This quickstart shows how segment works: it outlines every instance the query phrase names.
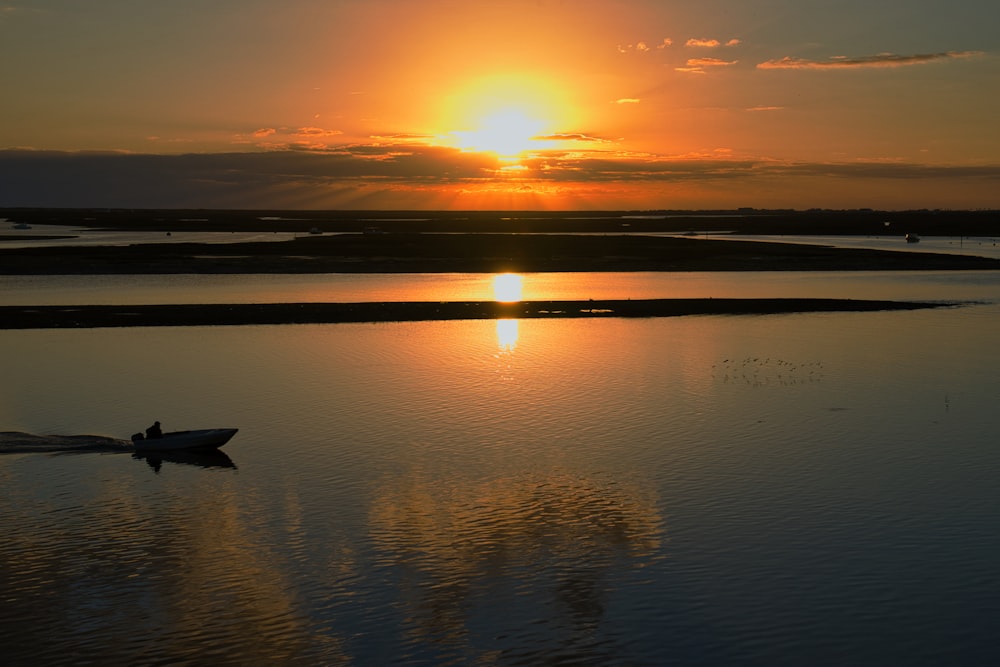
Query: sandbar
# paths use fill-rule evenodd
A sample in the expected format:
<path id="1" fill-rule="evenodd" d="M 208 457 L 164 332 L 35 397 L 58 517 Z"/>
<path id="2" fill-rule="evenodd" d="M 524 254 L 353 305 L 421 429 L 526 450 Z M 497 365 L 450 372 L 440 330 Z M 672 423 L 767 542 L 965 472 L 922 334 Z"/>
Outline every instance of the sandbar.
<path id="1" fill-rule="evenodd" d="M 224 304 L 49 306 L 0 306 L 0 329 L 100 328 L 105 327 L 218 326 L 327 323 L 396 322 L 442 320 L 631 317 L 659 317 L 705 315 L 751 315 L 814 312 L 861 312 L 934 308 L 959 305 L 954 303 L 812 298 L 684 298 L 678 299 L 494 302 L 400 302 L 322 303 Z"/>

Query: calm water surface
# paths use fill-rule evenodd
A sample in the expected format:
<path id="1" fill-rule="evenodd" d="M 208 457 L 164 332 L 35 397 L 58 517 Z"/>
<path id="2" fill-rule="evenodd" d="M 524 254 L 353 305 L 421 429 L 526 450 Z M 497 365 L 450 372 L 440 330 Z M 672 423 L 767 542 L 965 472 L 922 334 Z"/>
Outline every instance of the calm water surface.
<path id="1" fill-rule="evenodd" d="M 322 302 L 432 301 L 472 301 L 497 299 L 493 274 L 442 274 L 185 275 L 117 276 L 0 276 L 0 305 L 45 305 Z M 1000 300 L 1000 271 L 987 271 L 863 272 L 709 272 L 533 273 L 523 274 L 522 300 L 594 299 L 819 297 L 920 300 Z"/>
<path id="2" fill-rule="evenodd" d="M 6 664 L 995 664 L 1000 657 L 994 638 L 1000 603 L 1000 488 L 996 483 L 1000 349 L 995 345 L 1000 299 L 979 280 L 920 276 L 895 288 L 946 299 L 993 293 L 990 303 L 930 311 L 772 316 L 126 329 L 0 331 L 0 385 L 0 430 L 44 434 L 93 434 L 123 438 L 158 419 L 169 428 L 238 426 L 224 458 L 138 459 L 109 445 L 104 452 L 0 454 L 0 652 Z"/>

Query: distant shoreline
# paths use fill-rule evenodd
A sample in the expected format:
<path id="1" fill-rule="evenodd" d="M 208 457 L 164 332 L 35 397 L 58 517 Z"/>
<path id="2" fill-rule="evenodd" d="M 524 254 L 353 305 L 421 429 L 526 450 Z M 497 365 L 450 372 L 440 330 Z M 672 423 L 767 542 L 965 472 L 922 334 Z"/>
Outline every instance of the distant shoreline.
<path id="1" fill-rule="evenodd" d="M 139 234 L 145 242 L 118 246 L 56 246 L 0 247 L 0 275 L 261 274 L 376 273 L 612 272 L 741 271 L 964 270 L 1000 270 L 1000 260 L 962 255 L 924 253 L 912 247 L 900 252 L 803 244 L 697 237 L 722 230 L 746 236 L 816 235 L 897 236 L 904 247 L 904 234 L 933 235 L 1000 236 L 1000 214 L 988 211 L 763 210 L 749 209 L 710 211 L 306 211 L 64 209 L 7 209 L 0 210 L 9 223 L 30 225 L 33 238 L 44 237 L 46 227 L 56 225 Z M 296 234 L 295 238 L 265 242 L 176 243 L 187 232 Z M 174 243 L 156 242 L 175 233 Z"/>
<path id="2" fill-rule="evenodd" d="M 108 327 L 207 326 L 338 323 L 400 322 L 446 320 L 562 318 L 633 317 L 643 318 L 700 315 L 749 315 L 817 312 L 863 312 L 936 308 L 960 305 L 953 303 L 911 302 L 880 300 L 798 298 L 757 298 L 739 299 L 690 298 L 678 299 L 498 302 L 411 302 L 220 304 L 93 306 L 0 306 L 0 329 L 104 328 Z"/>
<path id="3" fill-rule="evenodd" d="M 594 234 L 442 233 L 407 232 L 401 233 L 306 235 L 283 241 L 211 244 L 199 243 L 149 243 L 115 246 L 32 246 L 17 248 L 0 248 L 0 275 L 275 274 L 370 273 L 627 272 L 732 271 L 979 270 L 1000 270 L 999 259 L 961 255 L 879 250 L 775 242 L 710 239 L 618 233 Z"/>
<path id="4" fill-rule="evenodd" d="M 435 233 L 582 233 L 648 232 L 697 233 L 727 231 L 742 235 L 837 235 L 903 236 L 907 234 L 950 236 L 1000 236 L 1000 211 L 980 210 L 904 210 L 884 211 L 868 209 L 835 210 L 825 209 L 794 210 L 784 209 L 654 210 L 535 211 L 527 210 L 269 210 L 53 208 L 0 208 L 0 217 L 41 230 L 47 225 L 64 225 L 116 231 L 183 232 L 286 232 L 307 233 L 314 228 L 324 232 L 360 232 L 371 228 L 390 233 L 422 232 Z"/>

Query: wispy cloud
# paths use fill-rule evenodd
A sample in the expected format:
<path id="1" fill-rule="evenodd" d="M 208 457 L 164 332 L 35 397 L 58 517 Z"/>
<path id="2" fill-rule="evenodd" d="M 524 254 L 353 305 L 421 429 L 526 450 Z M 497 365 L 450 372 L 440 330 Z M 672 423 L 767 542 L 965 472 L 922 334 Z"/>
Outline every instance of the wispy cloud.
<path id="1" fill-rule="evenodd" d="M 811 60 L 787 56 L 783 58 L 759 63 L 756 67 L 760 69 L 821 70 L 874 68 L 892 68 L 923 64 L 937 61 L 970 58 L 983 55 L 982 51 L 950 51 L 940 53 L 903 55 L 884 53 L 875 55 L 855 57 L 835 56 L 825 60 Z"/>
<path id="2" fill-rule="evenodd" d="M 615 99 L 614 104 L 620 105 L 629 104 L 638 104 L 642 101 L 638 98 L 620 98 L 616 100 Z"/>
<path id="3" fill-rule="evenodd" d="M 298 129 L 294 132 L 294 136 L 304 138 L 327 137 L 338 136 L 344 133 L 340 130 L 333 130 L 316 127 L 303 127 Z"/>
<path id="4" fill-rule="evenodd" d="M 738 61 L 735 60 L 731 61 L 722 60 L 722 59 L 707 57 L 709 58 L 702 58 L 690 59 L 686 62 L 688 66 L 697 67 L 725 67 L 735 65 Z"/>
<path id="5" fill-rule="evenodd" d="M 597 143 L 601 144 L 612 143 L 609 139 L 583 133 L 556 133 L 537 137 L 533 137 L 538 140 L 547 141 L 577 142 L 590 143 Z"/>
<path id="6" fill-rule="evenodd" d="M 701 74 L 707 72 L 706 68 L 715 68 L 728 67 L 738 64 L 737 60 L 729 61 L 716 58 L 707 57 L 705 58 L 695 58 L 687 60 L 685 66 L 675 68 L 675 70 L 680 72 Z"/>
<path id="7" fill-rule="evenodd" d="M 387 142 L 427 142 L 433 138 L 431 135 L 415 133 L 393 133 L 395 134 L 372 135 L 369 138 L 380 143 Z"/>
<path id="8" fill-rule="evenodd" d="M 259 128 L 247 134 L 236 135 L 233 140 L 234 145 L 251 144 L 272 150 L 287 148 L 305 148 L 322 149 L 327 148 L 331 145 L 329 140 L 343 134 L 342 130 L 311 126 L 294 128 L 284 127 L 265 127 Z"/>
<path id="9" fill-rule="evenodd" d="M 721 46 L 732 47 L 739 45 L 742 42 L 738 39 L 730 39 L 726 42 L 722 42 L 718 39 L 698 38 L 691 38 L 686 41 L 685 46 L 699 48 L 716 48 Z"/>
<path id="10" fill-rule="evenodd" d="M 786 107 L 780 106 L 756 106 L 745 109 L 745 111 L 751 112 L 755 112 L 776 111 L 782 110 Z"/>
<path id="11" fill-rule="evenodd" d="M 654 50 L 662 50 L 672 45 L 673 41 L 670 37 L 666 37 L 654 46 L 650 46 L 649 42 L 643 40 L 628 44 L 618 44 L 617 49 L 619 53 L 628 53 L 632 52 L 645 53 Z"/>

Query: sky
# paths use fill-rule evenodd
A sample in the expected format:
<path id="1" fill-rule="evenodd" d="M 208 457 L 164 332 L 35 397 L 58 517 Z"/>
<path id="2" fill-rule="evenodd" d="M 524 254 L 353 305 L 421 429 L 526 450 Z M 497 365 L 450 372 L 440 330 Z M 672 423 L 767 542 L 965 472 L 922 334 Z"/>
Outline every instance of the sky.
<path id="1" fill-rule="evenodd" d="M 784 208 L 1000 209 L 1000 2 L 991 0 L 215 0 L 0 0 L 0 206 L 163 208 L 566 210 Z"/>

